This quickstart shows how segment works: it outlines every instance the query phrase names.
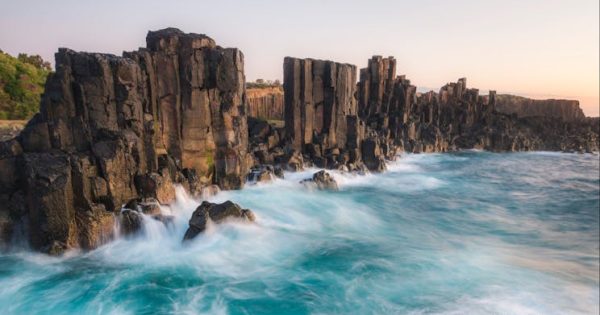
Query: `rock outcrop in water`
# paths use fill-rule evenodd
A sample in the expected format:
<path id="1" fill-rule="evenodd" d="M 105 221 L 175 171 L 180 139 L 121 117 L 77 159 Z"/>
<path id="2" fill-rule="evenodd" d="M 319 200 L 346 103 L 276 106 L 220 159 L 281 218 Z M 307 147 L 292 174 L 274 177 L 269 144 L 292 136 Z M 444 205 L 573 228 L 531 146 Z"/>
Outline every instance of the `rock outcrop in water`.
<path id="1" fill-rule="evenodd" d="M 203 187 L 215 183 L 226 189 L 241 188 L 253 159 L 248 153 L 248 143 L 243 56 L 239 50 L 218 47 L 212 39 L 204 35 L 184 33 L 174 28 L 147 33 L 147 48 L 117 56 L 60 49 L 56 56 L 56 72 L 47 81 L 40 112 L 27 125 L 17 138 L 0 144 L 0 212 L 14 221 L 26 222 L 31 245 L 35 248 L 55 253 L 67 248 L 93 248 L 111 238 L 115 212 L 131 198 L 152 197 L 165 204 L 174 200 L 173 183 L 181 184 L 193 193 L 200 193 Z"/>
<path id="2" fill-rule="evenodd" d="M 536 116 L 543 117 L 558 118 L 567 121 L 579 121 L 585 119 L 585 116 L 577 100 L 553 99 L 537 100 L 519 96 L 504 94 L 496 95 L 496 107 L 499 112 L 510 114 L 515 114 L 519 117 L 529 117 Z"/>
<path id="3" fill-rule="evenodd" d="M 238 205 L 230 201 L 219 204 L 204 201 L 194 212 L 189 221 L 189 227 L 184 236 L 184 240 L 188 240 L 192 239 L 201 233 L 205 231 L 209 222 L 220 223 L 229 220 L 238 220 L 250 222 L 255 222 L 255 215 L 250 209 L 243 209 Z"/>
<path id="4" fill-rule="evenodd" d="M 306 185 L 313 185 L 317 188 L 323 190 L 339 190 L 337 183 L 333 177 L 327 172 L 323 170 L 320 171 L 313 174 L 312 178 L 305 179 L 300 182 Z"/>

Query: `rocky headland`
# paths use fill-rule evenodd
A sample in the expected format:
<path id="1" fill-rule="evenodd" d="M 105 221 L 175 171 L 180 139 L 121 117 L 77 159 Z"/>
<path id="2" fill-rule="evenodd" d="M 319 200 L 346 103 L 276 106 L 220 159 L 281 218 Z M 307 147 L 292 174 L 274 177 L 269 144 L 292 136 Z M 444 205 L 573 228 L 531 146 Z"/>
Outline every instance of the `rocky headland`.
<path id="1" fill-rule="evenodd" d="M 477 89 L 468 88 L 466 78 L 446 85 L 437 92 L 419 93 L 406 77 L 396 75 L 396 60 L 375 55 L 359 73 L 354 65 L 311 59 L 285 57 L 283 92 L 278 99 L 268 91 L 254 92 L 250 101 L 245 85 L 244 56 L 239 49 L 218 47 L 214 40 L 204 35 L 184 33 L 173 28 L 147 33 L 147 47 L 118 56 L 61 49 L 56 53 L 56 71 L 48 78 L 40 109 L 17 137 L 0 143 L 0 237 L 5 243 L 23 234 L 34 249 L 53 254 L 74 248 L 92 249 L 113 239 L 116 223 L 132 234 L 138 229 L 142 212 L 168 225 L 169 219 L 156 210 L 157 206 L 170 204 L 175 198 L 175 186 L 180 185 L 193 196 L 209 195 L 221 189 L 241 189 L 247 180 L 269 180 L 308 165 L 357 173 L 385 171 L 385 161 L 393 159 L 400 153 L 442 152 L 475 148 L 498 152 L 540 150 L 590 152 L 598 150 L 598 120 L 548 115 L 522 115 L 498 111 L 498 97 L 494 91 L 482 97 Z M 218 204 L 203 203 L 193 214 L 186 240 L 202 232 L 208 221 L 220 222 L 228 218 L 255 221 L 253 212 L 232 203 Z M 328 173 L 318 173 L 306 182 L 324 189 L 338 189 Z M 271 124 L 266 119 L 283 118 L 284 125 Z"/>

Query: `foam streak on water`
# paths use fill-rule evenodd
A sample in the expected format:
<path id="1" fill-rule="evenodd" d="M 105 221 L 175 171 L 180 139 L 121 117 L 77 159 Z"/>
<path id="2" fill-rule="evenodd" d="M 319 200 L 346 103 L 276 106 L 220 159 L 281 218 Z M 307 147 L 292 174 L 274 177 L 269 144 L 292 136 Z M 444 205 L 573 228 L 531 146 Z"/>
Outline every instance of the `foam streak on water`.
<path id="1" fill-rule="evenodd" d="M 362 176 L 333 173 L 341 188 L 339 192 L 314 191 L 298 183 L 317 169 L 285 174 L 287 179 L 250 186 L 241 191 L 221 192 L 210 201 L 231 200 L 257 213 L 257 224 L 251 225 L 235 222 L 209 227 L 207 232 L 186 245 L 181 243 L 190 216 L 200 201 L 191 199 L 179 188 L 177 202 L 161 211 L 175 216 L 174 224 L 168 228 L 150 218 L 144 218 L 143 233 L 133 238 L 121 238 L 89 253 L 74 252 L 59 259 L 23 250 L 0 254 L 0 311 L 6 314 L 351 314 L 599 314 L 599 156 L 544 153 L 495 154 L 482 152 L 465 152 L 453 154 L 408 155 L 388 165 L 388 173 Z"/>

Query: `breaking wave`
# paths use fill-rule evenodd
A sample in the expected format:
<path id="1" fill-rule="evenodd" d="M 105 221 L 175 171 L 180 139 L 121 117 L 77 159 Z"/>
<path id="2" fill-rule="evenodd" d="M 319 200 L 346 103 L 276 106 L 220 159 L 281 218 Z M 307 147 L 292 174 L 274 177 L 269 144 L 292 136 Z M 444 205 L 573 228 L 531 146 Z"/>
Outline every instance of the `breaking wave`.
<path id="1" fill-rule="evenodd" d="M 340 191 L 317 191 L 298 183 L 318 169 L 285 174 L 285 178 L 247 186 L 244 190 L 222 192 L 208 199 L 215 202 L 230 200 L 255 211 L 257 224 L 234 222 L 210 226 L 206 232 L 185 245 L 181 242 L 191 215 L 200 202 L 191 198 L 179 187 L 176 202 L 160 211 L 175 217 L 169 226 L 144 216 L 142 233 L 134 237 L 120 238 L 91 252 L 71 252 L 59 259 L 20 249 L 0 254 L 0 308 L 3 314 L 297 314 L 592 314 L 599 313 L 599 168 L 597 156 L 587 155 L 535 153 L 497 154 L 482 152 L 463 152 L 452 154 L 407 155 L 389 164 L 387 173 L 360 175 L 330 171 L 340 186 Z"/>

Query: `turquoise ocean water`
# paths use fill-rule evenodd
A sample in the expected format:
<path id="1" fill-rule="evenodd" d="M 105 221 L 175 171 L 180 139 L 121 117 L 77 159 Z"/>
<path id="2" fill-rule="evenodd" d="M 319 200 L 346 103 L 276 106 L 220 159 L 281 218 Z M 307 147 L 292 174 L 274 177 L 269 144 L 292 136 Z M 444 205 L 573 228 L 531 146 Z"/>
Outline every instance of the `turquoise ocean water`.
<path id="1" fill-rule="evenodd" d="M 450 154 L 407 155 L 388 165 L 388 172 L 376 175 L 356 176 L 333 173 L 341 186 L 338 192 L 315 191 L 302 186 L 298 181 L 311 175 L 314 169 L 298 173 L 286 173 L 286 179 L 267 184 L 252 185 L 241 191 L 225 192 L 213 197 L 212 201 L 232 200 L 257 213 L 257 224 L 252 225 L 233 222 L 209 228 L 208 232 L 185 246 L 181 242 L 188 220 L 198 203 L 178 191 L 178 202 L 163 212 L 175 215 L 175 224 L 168 229 L 149 218 L 145 219 L 144 232 L 135 238 L 120 239 L 88 253 L 73 252 L 61 258 L 50 257 L 22 249 L 0 254 L 0 314 L 599 314 L 599 156 L 540 152 L 504 154 L 463 152 Z"/>

